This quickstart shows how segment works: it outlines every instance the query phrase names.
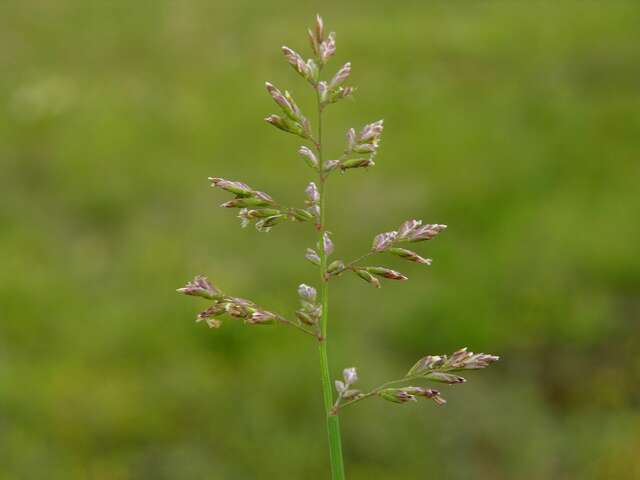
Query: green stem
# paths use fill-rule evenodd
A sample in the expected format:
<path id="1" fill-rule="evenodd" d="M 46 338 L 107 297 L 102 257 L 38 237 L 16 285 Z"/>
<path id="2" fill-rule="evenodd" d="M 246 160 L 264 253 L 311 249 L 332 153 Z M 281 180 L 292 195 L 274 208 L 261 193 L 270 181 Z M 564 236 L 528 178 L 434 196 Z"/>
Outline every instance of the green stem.
<path id="1" fill-rule="evenodd" d="M 318 233 L 319 252 L 321 261 L 320 268 L 320 279 L 321 283 L 320 294 L 320 299 L 322 307 L 321 324 L 321 335 L 319 347 L 323 394 L 327 425 L 332 480 L 344 480 L 345 476 L 342 452 L 339 417 L 333 413 L 333 397 L 327 350 L 327 332 L 329 297 L 329 287 L 326 275 L 327 267 L 327 256 L 323 247 L 323 237 L 326 230 L 325 219 L 325 176 L 323 170 L 322 145 L 322 108 L 318 93 L 318 141 L 317 146 L 320 171 L 319 175 L 320 213 L 320 222 Z"/>

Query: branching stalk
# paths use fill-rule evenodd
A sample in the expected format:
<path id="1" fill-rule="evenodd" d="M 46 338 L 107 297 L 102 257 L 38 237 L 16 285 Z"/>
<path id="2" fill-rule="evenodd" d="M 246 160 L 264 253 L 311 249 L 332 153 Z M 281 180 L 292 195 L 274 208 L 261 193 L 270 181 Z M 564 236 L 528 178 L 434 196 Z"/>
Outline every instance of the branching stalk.
<path id="1" fill-rule="evenodd" d="M 351 127 L 346 133 L 346 147 L 339 159 L 326 161 L 323 140 L 323 112 L 326 107 L 352 95 L 356 88 L 344 84 L 351 74 L 351 62 L 346 62 L 331 78 L 321 79 L 320 72 L 336 51 L 335 33 L 326 33 L 321 17 L 317 15 L 315 27 L 308 32 L 314 57 L 306 60 L 289 47 L 281 48 L 290 65 L 315 90 L 317 106 L 317 135 L 313 134 L 310 122 L 287 90 L 282 91 L 267 81 L 265 86 L 280 112 L 266 116 L 265 121 L 278 129 L 301 138 L 308 144 L 299 147 L 298 154 L 317 175 L 317 182 L 310 182 L 304 191 L 306 198 L 304 208 L 287 207 L 278 203 L 267 193 L 253 188 L 243 182 L 210 176 L 211 186 L 231 194 L 235 197 L 220 205 L 228 209 L 239 209 L 238 217 L 243 227 L 253 224 L 259 232 L 268 232 L 278 225 L 294 222 L 314 226 L 317 231 L 317 250 L 306 248 L 305 258 L 319 269 L 320 290 L 303 283 L 298 286 L 299 306 L 291 320 L 265 309 L 250 300 L 225 294 L 205 276 L 199 275 L 177 291 L 183 294 L 207 300 L 210 305 L 196 316 L 196 320 L 216 329 L 222 325 L 221 317 L 241 320 L 248 325 L 289 325 L 318 340 L 323 400 L 327 427 L 332 480 L 345 480 L 345 475 L 338 413 L 345 407 L 375 396 L 396 404 L 416 402 L 418 398 L 429 399 L 439 406 L 446 403 L 438 390 L 407 384 L 417 379 L 455 385 L 467 381 L 454 372 L 481 369 L 498 360 L 497 356 L 471 352 L 464 348 L 449 355 L 428 355 L 418 360 L 403 378 L 386 382 L 365 394 L 353 386 L 359 381 L 356 367 L 344 368 L 342 379 L 331 381 L 327 349 L 329 308 L 329 280 L 347 271 L 379 289 L 385 281 L 405 281 L 407 276 L 385 266 L 359 264 L 373 255 L 385 252 L 415 264 L 431 266 L 432 260 L 406 248 L 414 243 L 432 240 L 447 228 L 442 224 L 427 224 L 415 219 L 405 221 L 397 229 L 375 235 L 369 251 L 346 264 L 340 259 L 328 260 L 335 248 L 326 225 L 326 180 L 334 170 L 343 172 L 373 167 L 384 126 L 383 119 L 366 124 L 358 131 Z M 334 402 L 334 385 L 337 393 Z"/>
<path id="2" fill-rule="evenodd" d="M 320 303 L 322 307 L 322 313 L 320 322 L 321 330 L 321 336 L 319 345 L 320 363 L 322 379 L 323 398 L 325 408 L 330 455 L 331 471 L 333 480 L 341 480 L 345 478 L 339 419 L 333 411 L 333 397 L 327 350 L 327 339 L 329 304 L 329 284 L 327 276 L 327 255 L 324 248 L 320 248 Z M 320 198 L 319 202 L 320 216 L 318 235 L 318 244 L 322 245 L 324 235 L 326 231 L 326 205 L 325 201 L 326 189 L 326 177 L 321 167 L 319 173 L 319 190 Z M 319 93 L 317 99 L 318 133 L 317 150 L 320 167 L 323 165 L 322 130 L 322 115 L 323 111 Z"/>

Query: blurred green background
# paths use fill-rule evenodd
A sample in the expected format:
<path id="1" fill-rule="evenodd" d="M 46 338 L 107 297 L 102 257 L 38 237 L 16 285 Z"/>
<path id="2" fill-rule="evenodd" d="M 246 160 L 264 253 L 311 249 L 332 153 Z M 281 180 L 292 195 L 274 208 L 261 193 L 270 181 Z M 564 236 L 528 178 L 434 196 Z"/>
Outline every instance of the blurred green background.
<path id="1" fill-rule="evenodd" d="M 375 168 L 331 178 L 329 221 L 339 257 L 349 259 L 368 249 L 372 236 L 412 217 L 450 225 L 446 233 L 416 250 L 435 259 L 430 270 L 392 258 L 386 263 L 411 277 L 404 285 L 388 281 L 379 292 L 356 278 L 344 277 L 333 283 L 329 349 L 334 377 L 346 366 L 358 366 L 363 388 L 397 376 L 423 354 L 449 352 L 461 346 L 502 355 L 503 361 L 461 386 L 443 389 L 449 405 L 394 405 L 373 399 L 345 413 L 342 424 L 349 479 L 417 478 L 472 479 L 640 479 L 640 255 L 640 3 L 634 1 L 280 2 L 180 0 L 168 1 L 3 0 L 0 15 L 0 479 L 327 479 L 328 465 L 315 341 L 285 327 L 247 327 L 229 320 L 216 332 L 192 321 L 204 302 L 177 295 L 173 290 L 201 272 L 226 291 L 287 314 L 296 309 L 296 285 L 315 282 L 316 271 L 302 259 L 315 234 L 305 225 L 286 225 L 266 234 L 240 228 L 233 212 L 216 207 L 229 197 L 208 187 L 207 175 L 241 180 L 273 194 L 284 203 L 301 204 L 310 173 L 295 153 L 300 142 L 264 124 L 262 118 L 275 110 L 263 87 L 264 79 L 291 90 L 309 112 L 313 96 L 282 58 L 278 47 L 284 43 L 308 55 L 305 32 L 318 9 L 338 38 L 338 51 L 330 70 L 351 59 L 358 98 L 329 108 L 326 141 L 333 153 L 342 148 L 345 128 L 384 118 L 387 125 Z"/>

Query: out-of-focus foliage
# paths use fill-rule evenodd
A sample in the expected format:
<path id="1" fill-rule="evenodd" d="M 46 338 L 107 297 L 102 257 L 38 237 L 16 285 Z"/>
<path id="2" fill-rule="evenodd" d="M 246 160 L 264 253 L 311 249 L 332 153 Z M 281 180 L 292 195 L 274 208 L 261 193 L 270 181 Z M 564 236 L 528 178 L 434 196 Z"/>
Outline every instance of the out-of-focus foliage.
<path id="1" fill-rule="evenodd" d="M 207 175 L 239 179 L 291 203 L 302 203 L 309 172 L 295 152 L 299 142 L 275 131 L 261 120 L 273 109 L 262 83 L 268 79 L 294 92 L 308 112 L 312 103 L 306 86 L 284 62 L 279 46 L 307 49 L 304 30 L 317 12 L 304 2 L 206 1 L 157 1 L 4 0 L 0 10 L 0 479 L 324 479 L 328 468 L 315 341 L 285 327 L 248 328 L 230 321 L 215 332 L 193 322 L 198 306 L 173 291 L 196 273 L 207 274 L 221 288 L 287 314 L 296 309 L 296 285 L 315 282 L 315 270 L 302 258 L 314 235 L 307 225 L 290 225 L 267 234 L 238 229 L 238 220 L 216 206 L 225 198 L 208 186 Z M 461 346 L 502 355 L 503 361 L 462 388 L 444 388 L 449 405 L 395 405 L 373 400 L 346 412 L 342 421 L 349 479 L 445 478 L 450 479 L 640 479 L 640 329 L 640 154 L 640 3 L 632 1 L 482 2 L 325 1 L 321 9 L 329 28 L 339 33 L 335 67 L 353 60 L 353 82 L 359 86 L 356 101 L 329 107 L 327 133 L 334 152 L 343 147 L 343 130 L 385 117 L 386 129 L 375 168 L 331 179 L 329 220 L 338 257 L 351 258 L 369 247 L 373 235 L 412 217 L 450 225 L 447 231 L 419 251 L 436 259 L 429 269 L 391 258 L 390 264 L 411 278 L 375 291 L 355 278 L 340 278 L 332 287 L 330 355 L 335 376 L 346 366 L 358 365 L 362 387 L 399 375 L 421 354 L 449 352 Z"/>

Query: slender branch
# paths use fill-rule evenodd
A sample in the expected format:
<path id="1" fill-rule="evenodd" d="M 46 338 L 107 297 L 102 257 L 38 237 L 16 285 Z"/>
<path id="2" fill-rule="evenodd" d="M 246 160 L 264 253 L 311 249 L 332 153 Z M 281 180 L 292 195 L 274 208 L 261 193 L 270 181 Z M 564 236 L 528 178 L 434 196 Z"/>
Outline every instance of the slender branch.
<path id="1" fill-rule="evenodd" d="M 345 265 L 345 269 L 349 270 L 354 268 L 356 264 L 368 257 L 373 255 L 379 252 L 370 251 L 365 254 L 364 254 L 348 263 Z"/>
<path id="2" fill-rule="evenodd" d="M 345 265 L 344 264 L 344 268 L 332 275 L 327 275 L 327 279 L 329 280 L 332 278 L 337 276 L 347 270 L 351 270 L 356 272 L 356 264 L 372 255 L 379 252 L 370 251 L 353 260 Z"/>
<path id="3" fill-rule="evenodd" d="M 353 404 L 370 397 L 378 394 L 382 390 L 393 385 L 400 383 L 405 383 L 413 380 L 417 380 L 424 379 L 423 375 L 410 376 L 386 382 L 380 385 L 369 392 L 359 395 L 353 399 L 343 403 L 341 403 L 339 397 L 332 409 L 335 415 L 339 410 L 345 407 Z"/>
<path id="4" fill-rule="evenodd" d="M 307 334 L 313 336 L 313 337 L 318 339 L 320 338 L 320 334 L 318 332 L 314 332 L 310 330 L 309 330 L 300 324 L 289 320 L 283 317 L 278 315 L 277 319 L 280 323 L 294 327 Z"/>

